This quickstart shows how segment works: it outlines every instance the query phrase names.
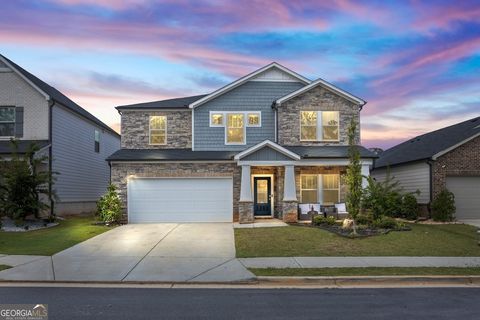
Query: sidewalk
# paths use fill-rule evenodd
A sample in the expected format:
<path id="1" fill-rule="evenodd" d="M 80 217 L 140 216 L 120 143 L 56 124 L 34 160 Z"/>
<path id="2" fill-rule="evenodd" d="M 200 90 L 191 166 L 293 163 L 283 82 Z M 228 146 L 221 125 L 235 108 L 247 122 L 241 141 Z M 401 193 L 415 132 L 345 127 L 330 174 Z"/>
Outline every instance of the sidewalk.
<path id="1" fill-rule="evenodd" d="M 239 258 L 240 262 L 247 268 L 329 268 L 352 267 L 480 267 L 480 257 L 268 257 L 264 258 Z"/>

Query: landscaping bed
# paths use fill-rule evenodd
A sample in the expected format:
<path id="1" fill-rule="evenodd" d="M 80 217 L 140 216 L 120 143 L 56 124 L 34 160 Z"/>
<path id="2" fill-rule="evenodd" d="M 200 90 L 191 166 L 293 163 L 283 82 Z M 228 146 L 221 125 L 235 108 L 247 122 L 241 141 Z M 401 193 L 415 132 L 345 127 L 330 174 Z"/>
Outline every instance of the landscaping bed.
<path id="1" fill-rule="evenodd" d="M 56 253 L 95 236 L 112 229 L 112 227 L 93 225 L 94 219 L 92 216 L 78 216 L 76 217 L 69 217 L 64 220 L 59 220 L 59 225 L 55 227 L 37 230 L 29 232 L 0 232 L 0 254 L 17 255 L 52 255 Z"/>
<path id="2" fill-rule="evenodd" d="M 250 268 L 249 270 L 257 276 L 332 276 L 401 276 L 406 275 L 417 276 L 440 275 L 480 275 L 480 268 L 467 267 L 463 268 L 455 267 L 363 267 L 361 268 L 285 268 L 281 269 L 271 268 Z"/>
<path id="3" fill-rule="evenodd" d="M 58 222 L 48 222 L 41 219 L 26 219 L 20 224 L 15 223 L 15 221 L 7 217 L 1 218 L 1 231 L 8 232 L 25 232 L 43 229 L 53 227 L 58 225 Z"/>
<path id="4" fill-rule="evenodd" d="M 297 226 L 270 228 L 235 229 L 235 237 L 237 257 L 281 257 L 304 256 L 480 256 L 480 247 L 478 243 L 479 238 L 475 226 L 452 224 L 438 225 L 406 224 L 412 229 L 408 232 L 391 232 L 373 237 L 349 238 L 338 235 L 322 229 Z"/>

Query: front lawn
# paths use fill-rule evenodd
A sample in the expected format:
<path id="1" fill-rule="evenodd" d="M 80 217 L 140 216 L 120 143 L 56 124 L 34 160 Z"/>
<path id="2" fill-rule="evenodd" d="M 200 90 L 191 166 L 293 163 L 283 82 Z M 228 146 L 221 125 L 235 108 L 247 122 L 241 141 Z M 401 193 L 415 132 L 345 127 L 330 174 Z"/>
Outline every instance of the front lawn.
<path id="1" fill-rule="evenodd" d="M 70 217 L 64 221 L 60 221 L 58 226 L 29 232 L 0 232 L 0 254 L 17 255 L 52 255 L 56 253 L 104 232 L 113 229 L 109 227 L 97 225 L 93 225 L 93 217 Z"/>
<path id="2" fill-rule="evenodd" d="M 268 268 L 262 269 L 254 268 L 248 269 L 257 276 L 331 276 L 391 276 L 410 275 L 414 276 L 433 275 L 480 275 L 480 268 L 463 268 L 441 267 L 367 267 L 363 268 L 288 268 L 282 269 Z"/>
<path id="3" fill-rule="evenodd" d="M 11 268 L 10 266 L 6 265 L 4 265 L 0 264 L 0 271 L 5 270 Z"/>
<path id="4" fill-rule="evenodd" d="M 342 237 L 327 231 L 316 228 L 294 226 L 269 228 L 235 229 L 235 237 L 237 257 L 277 257 L 300 256 L 480 256 L 480 247 L 478 243 L 479 238 L 475 227 L 467 225 L 433 225 L 411 224 L 412 231 L 391 232 L 385 235 L 352 239 Z"/>

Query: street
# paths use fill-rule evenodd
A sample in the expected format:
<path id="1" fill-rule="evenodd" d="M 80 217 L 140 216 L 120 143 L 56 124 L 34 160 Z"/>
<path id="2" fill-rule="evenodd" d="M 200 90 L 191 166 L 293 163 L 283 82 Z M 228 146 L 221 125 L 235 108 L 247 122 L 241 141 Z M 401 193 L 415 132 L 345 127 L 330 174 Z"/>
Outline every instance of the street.
<path id="1" fill-rule="evenodd" d="M 411 288 L 359 289 L 171 289 L 145 288 L 99 288 L 39 287 L 1 287 L 0 292 L 0 304 L 40 303 L 48 305 L 50 319 L 229 319 L 359 319 L 478 319 L 480 314 L 480 288 Z"/>

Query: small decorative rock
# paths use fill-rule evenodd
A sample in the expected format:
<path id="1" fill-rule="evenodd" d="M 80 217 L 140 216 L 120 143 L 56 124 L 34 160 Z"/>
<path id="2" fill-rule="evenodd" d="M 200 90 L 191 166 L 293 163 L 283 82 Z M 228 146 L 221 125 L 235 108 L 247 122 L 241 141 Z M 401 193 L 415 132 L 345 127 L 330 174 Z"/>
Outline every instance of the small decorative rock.
<path id="1" fill-rule="evenodd" d="M 351 229 L 353 226 L 353 221 L 354 223 L 353 219 L 344 219 L 343 221 L 342 228 L 345 229 Z"/>

